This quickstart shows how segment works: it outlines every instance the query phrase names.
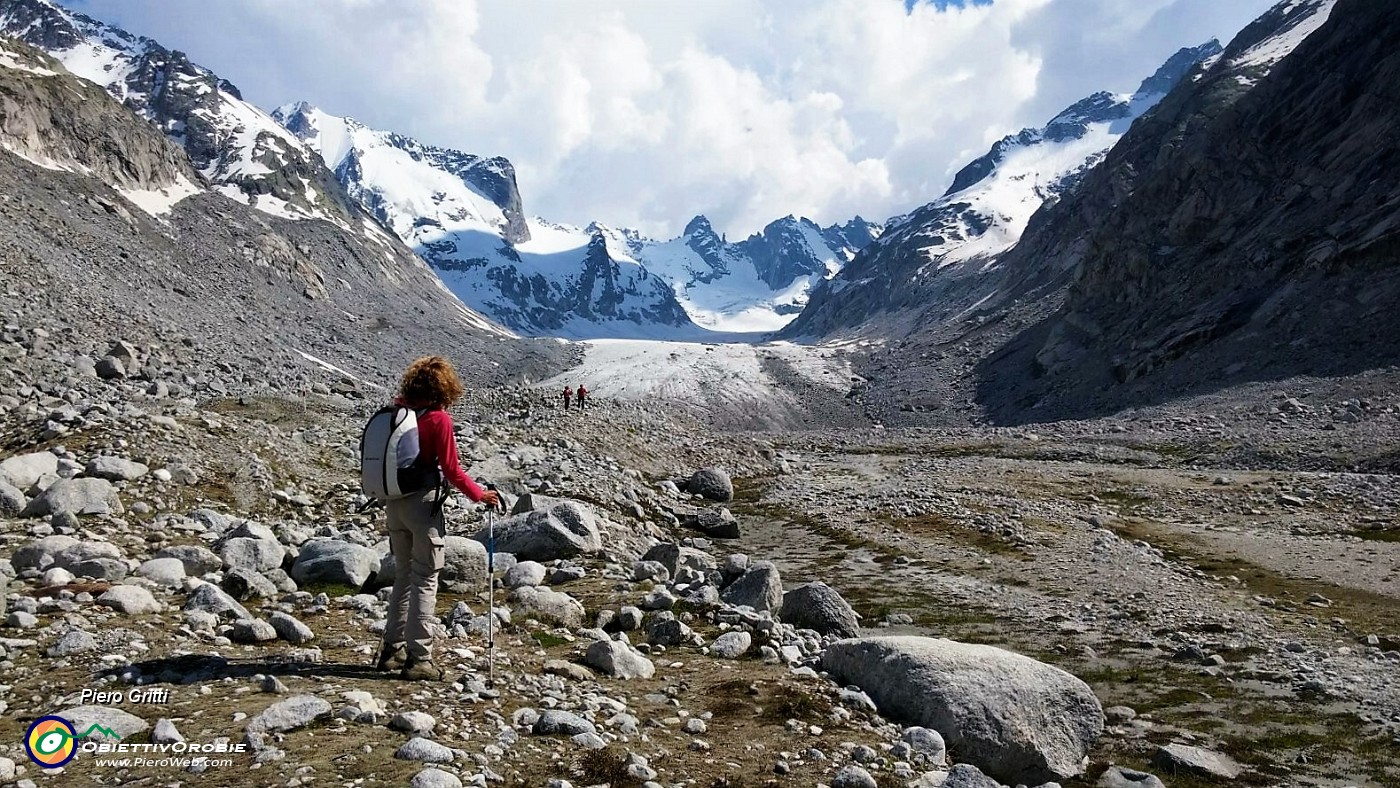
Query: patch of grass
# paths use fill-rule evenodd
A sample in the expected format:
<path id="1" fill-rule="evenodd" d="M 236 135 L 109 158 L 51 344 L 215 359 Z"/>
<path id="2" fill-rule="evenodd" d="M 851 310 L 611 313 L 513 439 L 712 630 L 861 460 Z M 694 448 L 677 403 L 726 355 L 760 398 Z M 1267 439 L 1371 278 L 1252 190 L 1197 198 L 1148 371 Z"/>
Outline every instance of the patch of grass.
<path id="1" fill-rule="evenodd" d="M 832 711 L 832 702 L 824 696 L 797 689 L 781 693 L 765 706 L 762 716 L 765 719 L 777 722 L 784 722 L 789 719 L 809 720 L 823 718 Z"/>
<path id="2" fill-rule="evenodd" d="M 546 649 L 556 647 L 570 642 L 564 638 L 547 631 L 542 630 L 531 633 L 530 637 L 536 641 L 541 647 Z"/>
<path id="3" fill-rule="evenodd" d="M 753 711 L 753 698 L 757 693 L 754 685 L 747 681 L 736 679 L 712 684 L 706 694 L 706 708 L 715 718 L 731 718 Z"/>
<path id="4" fill-rule="evenodd" d="M 329 582 L 314 582 L 300 585 L 300 590 L 314 594 L 325 593 L 331 597 L 352 596 L 360 593 L 362 589 L 341 583 Z"/>
<path id="5" fill-rule="evenodd" d="M 621 785 L 630 780 L 627 770 L 627 760 L 625 754 L 617 747 L 610 746 L 600 749 L 587 751 L 579 757 L 578 768 L 586 783 L 590 785 L 604 783 L 615 786 Z"/>
<path id="6" fill-rule="evenodd" d="M 1355 530 L 1351 534 L 1367 541 L 1384 542 L 1400 542 L 1400 528 L 1393 528 L 1389 529 L 1381 528 Z"/>
<path id="7" fill-rule="evenodd" d="M 1191 566 L 1210 566 L 1213 573 L 1221 576 L 1232 575 L 1240 579 L 1252 594 L 1283 600 L 1292 600 L 1295 606 L 1315 591 L 1333 600 L 1327 615 L 1346 618 L 1353 629 L 1376 631 L 1400 629 L 1400 606 L 1396 606 L 1393 599 L 1380 594 L 1321 581 L 1294 578 L 1232 555 L 1211 555 L 1206 552 L 1206 547 L 1191 537 L 1159 526 L 1149 520 L 1141 518 L 1120 518 L 1108 524 L 1120 537 L 1145 541 L 1163 550 L 1169 559 Z"/>

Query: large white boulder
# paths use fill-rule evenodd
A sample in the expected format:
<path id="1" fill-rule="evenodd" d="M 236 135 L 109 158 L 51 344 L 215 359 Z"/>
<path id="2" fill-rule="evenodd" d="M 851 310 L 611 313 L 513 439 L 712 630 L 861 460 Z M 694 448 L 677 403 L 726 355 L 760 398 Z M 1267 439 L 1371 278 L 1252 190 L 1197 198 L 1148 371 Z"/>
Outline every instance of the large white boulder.
<path id="1" fill-rule="evenodd" d="M 1004 783 L 1034 785 L 1071 778 L 1086 771 L 1088 751 L 1104 730 L 1105 718 L 1100 702 L 1085 683 L 1063 670 L 1000 648 L 925 637 L 874 637 L 837 641 L 823 652 L 822 668 L 867 692 L 885 716 L 937 730 L 959 757 Z"/>

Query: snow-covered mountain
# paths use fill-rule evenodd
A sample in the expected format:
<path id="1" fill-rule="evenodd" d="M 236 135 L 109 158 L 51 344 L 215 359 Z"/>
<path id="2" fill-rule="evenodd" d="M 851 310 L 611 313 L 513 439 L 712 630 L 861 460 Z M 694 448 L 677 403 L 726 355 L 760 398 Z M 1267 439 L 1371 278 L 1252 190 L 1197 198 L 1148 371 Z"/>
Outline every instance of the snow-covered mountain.
<path id="1" fill-rule="evenodd" d="M 1179 50 L 1132 94 L 1096 93 L 1070 106 L 1040 128 L 1028 128 L 995 142 L 987 153 L 962 168 L 943 197 L 887 223 L 884 234 L 837 275 L 814 290 L 809 307 L 781 332 L 786 336 L 823 335 L 861 325 L 873 314 L 918 306 L 929 297 L 920 288 L 945 279 L 975 276 L 995 266 L 999 255 L 1016 245 L 1036 212 L 1071 189 L 1101 160 L 1136 120 L 1159 102 L 1172 88 L 1201 62 L 1221 55 L 1222 45 L 1213 40 L 1201 46 Z"/>
<path id="2" fill-rule="evenodd" d="M 632 231 L 595 223 L 580 228 L 524 217 L 521 198 L 510 162 L 426 145 L 403 135 L 373 129 L 352 119 L 338 117 L 304 102 L 282 106 L 271 115 L 324 159 L 348 193 L 417 251 L 463 301 L 522 333 L 580 337 L 714 338 L 713 332 L 766 332 L 778 329 L 800 310 L 811 287 L 831 276 L 880 231 L 861 219 L 824 229 L 807 220 L 787 216 L 740 243 L 727 243 L 703 217 L 695 217 L 681 237 L 659 242 Z"/>
<path id="3" fill-rule="evenodd" d="M 51 54 L 75 75 L 96 83 L 135 112 L 156 125 L 185 149 L 196 169 L 221 193 L 267 213 L 290 218 L 323 218 L 344 225 L 354 223 L 343 193 L 314 154 L 266 113 L 243 99 L 236 86 L 194 63 L 181 53 L 44 0 L 0 0 L 0 34 L 13 37 Z"/>
<path id="4" fill-rule="evenodd" d="M 823 228 L 808 219 L 789 216 L 775 221 L 744 240 L 732 243 L 716 232 L 704 215 L 690 221 L 680 237 L 663 242 L 628 236 L 628 255 L 668 282 L 693 321 L 715 331 L 766 332 L 779 330 L 805 307 L 811 289 L 838 273 L 858 252 L 879 236 L 882 228 L 857 217 L 845 224 Z"/>

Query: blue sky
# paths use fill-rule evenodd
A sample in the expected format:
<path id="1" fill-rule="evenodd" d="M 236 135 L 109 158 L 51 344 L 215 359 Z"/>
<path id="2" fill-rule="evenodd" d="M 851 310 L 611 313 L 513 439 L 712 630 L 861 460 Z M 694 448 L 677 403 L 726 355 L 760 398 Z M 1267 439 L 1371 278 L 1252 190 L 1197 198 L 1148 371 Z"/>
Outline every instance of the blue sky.
<path id="1" fill-rule="evenodd" d="M 678 232 L 693 214 L 704 213 L 730 235 L 748 233 L 789 212 L 832 223 L 858 214 L 880 221 L 937 197 L 957 170 L 1002 135 L 1045 122 L 1071 103 L 1097 90 L 1130 91 L 1178 48 L 1230 36 L 1271 5 L 1270 0 L 887 0 L 707 0 L 700 2 L 616 0 L 70 0 L 72 6 L 183 51 L 240 87 L 246 98 L 268 109 L 296 99 L 431 143 L 513 160 L 528 213 L 580 225 L 596 219 L 662 236 Z"/>

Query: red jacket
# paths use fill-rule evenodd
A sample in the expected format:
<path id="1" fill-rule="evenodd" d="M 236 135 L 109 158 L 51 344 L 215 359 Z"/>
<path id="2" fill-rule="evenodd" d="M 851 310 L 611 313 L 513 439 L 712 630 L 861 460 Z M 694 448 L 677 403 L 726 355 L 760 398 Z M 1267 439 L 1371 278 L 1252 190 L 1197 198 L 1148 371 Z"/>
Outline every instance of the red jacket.
<path id="1" fill-rule="evenodd" d="M 473 501 L 478 502 L 483 498 L 484 492 L 463 470 L 460 463 L 452 418 L 446 411 L 439 409 L 430 409 L 419 414 L 417 419 L 420 445 L 418 462 L 426 466 L 434 464 L 439 468 L 445 479 Z"/>

